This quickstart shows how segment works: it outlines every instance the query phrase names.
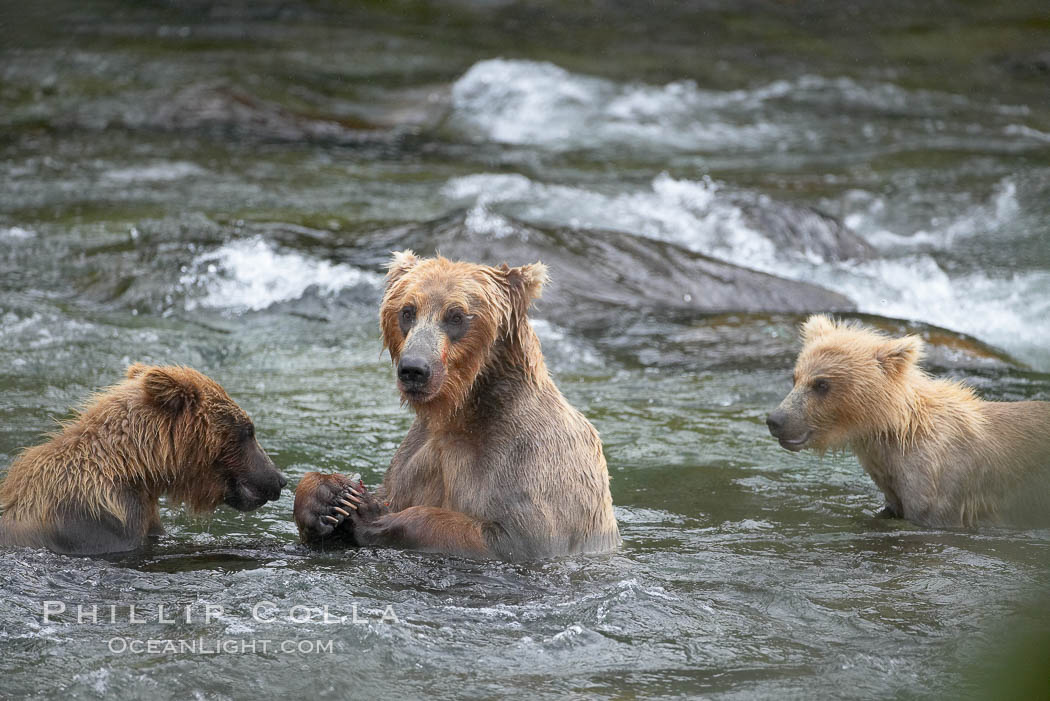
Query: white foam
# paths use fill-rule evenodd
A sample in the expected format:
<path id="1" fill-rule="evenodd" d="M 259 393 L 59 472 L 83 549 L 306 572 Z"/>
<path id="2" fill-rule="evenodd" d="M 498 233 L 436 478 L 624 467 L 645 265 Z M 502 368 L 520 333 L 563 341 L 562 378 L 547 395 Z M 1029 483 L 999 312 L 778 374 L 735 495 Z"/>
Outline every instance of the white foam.
<path id="1" fill-rule="evenodd" d="M 111 672 L 105 668 L 84 672 L 73 675 L 74 680 L 87 684 L 98 694 L 104 696 L 108 694 Z"/>
<path id="2" fill-rule="evenodd" d="M 549 642 L 565 642 L 584 635 L 586 633 L 590 632 L 578 624 L 572 624 L 567 628 L 557 633 L 549 638 Z"/>
<path id="3" fill-rule="evenodd" d="M 0 240 L 15 241 L 20 241 L 35 237 L 36 235 L 35 231 L 18 226 L 0 227 Z"/>
<path id="4" fill-rule="evenodd" d="M 249 238 L 236 240 L 197 256 L 183 271 L 178 284 L 187 292 L 185 307 L 189 311 L 199 307 L 228 309 L 235 311 L 262 310 L 276 303 L 298 299 L 310 288 L 328 296 L 362 284 L 378 288 L 383 281 L 380 275 L 346 265 L 310 258 L 295 252 L 281 253 L 259 236 Z"/>
<path id="5" fill-rule="evenodd" d="M 64 319 L 55 314 L 34 312 L 27 316 L 19 316 L 16 312 L 0 310 L 0 340 L 17 339 L 17 344 L 11 340 L 8 345 L 38 349 L 68 343 L 74 339 L 83 339 L 98 331 L 98 327 L 89 322 L 72 319 Z"/>
<path id="6" fill-rule="evenodd" d="M 1009 136 L 1019 136 L 1043 142 L 1050 142 L 1050 133 L 1044 132 L 1024 125 L 1016 124 L 1010 124 L 1004 128 L 1004 133 Z"/>
<path id="7" fill-rule="evenodd" d="M 38 324 L 41 320 L 41 315 L 35 312 L 28 316 L 24 317 L 20 317 L 13 312 L 7 311 L 0 316 L 0 335 L 15 335 L 23 332 Z"/>
<path id="8" fill-rule="evenodd" d="M 471 140 L 490 140 L 498 143 L 556 148 L 585 148 L 606 145 L 663 145 L 679 148 L 717 147 L 732 143 L 742 147 L 773 143 L 782 133 L 775 124 L 763 122 L 747 124 L 731 123 L 713 112 L 745 97 L 744 93 L 700 90 L 693 81 L 678 81 L 662 86 L 635 84 L 625 85 L 594 77 L 571 73 L 551 63 L 516 60 L 493 59 L 477 63 L 453 85 L 451 125 Z"/>
<path id="9" fill-rule="evenodd" d="M 1006 177 L 998 185 L 989 202 L 978 203 L 953 216 L 936 216 L 929 221 L 929 226 L 911 233 L 901 234 L 882 228 L 879 223 L 885 211 L 885 201 L 881 198 L 873 198 L 865 210 L 851 213 L 844 218 L 844 223 L 875 246 L 888 252 L 901 247 L 924 248 L 948 248 L 960 240 L 987 234 L 1013 222 L 1021 212 L 1016 185 L 1012 179 Z"/>
<path id="10" fill-rule="evenodd" d="M 120 182 L 153 181 L 161 182 L 172 181 L 205 173 L 204 169 L 190 162 L 177 161 L 156 163 L 148 166 L 134 167 L 110 170 L 103 173 L 104 179 Z"/>
<path id="11" fill-rule="evenodd" d="M 883 82 L 859 82 L 851 78 L 806 75 L 747 88 L 721 91 L 701 88 L 694 81 L 682 80 L 662 85 L 619 83 L 598 77 L 575 74 L 551 63 L 520 60 L 492 59 L 476 63 L 453 84 L 449 125 L 465 139 L 556 150 L 598 148 L 692 151 L 788 150 L 794 147 L 817 148 L 841 127 L 837 117 L 845 109 L 868 115 L 881 112 L 923 120 L 912 125 L 924 135 L 929 128 L 946 129 L 945 115 L 961 111 L 1024 114 L 1022 107 L 975 102 L 962 95 L 926 90 L 914 90 Z M 774 100 L 803 106 L 807 117 L 793 120 L 782 112 L 775 118 L 766 104 Z M 1040 133 L 1022 125 L 1006 126 L 1006 133 L 1038 138 Z M 862 134 L 871 141 L 880 134 L 870 123 Z"/>
<path id="12" fill-rule="evenodd" d="M 797 279 L 807 279 L 844 294 L 856 302 L 860 311 L 875 314 L 929 323 L 972 335 L 1004 349 L 1039 367 L 1050 368 L 1047 346 L 1050 336 L 1046 321 L 1050 316 L 1050 272 L 1043 271 L 1019 273 L 998 278 L 979 273 L 953 276 L 944 271 L 932 257 L 926 254 L 916 254 L 894 259 L 885 259 L 823 267 L 809 271 L 808 278 L 800 275 L 798 268 L 779 271 Z"/>
<path id="13" fill-rule="evenodd" d="M 595 367 L 603 366 L 602 358 L 596 350 L 579 337 L 566 333 L 565 329 L 544 319 L 530 318 L 530 323 L 540 341 L 546 355 L 550 357 L 557 357 L 564 360 L 560 365 L 583 365 Z"/>
<path id="14" fill-rule="evenodd" d="M 490 202 L 503 202 L 527 197 L 535 186 L 529 178 L 518 174 L 476 174 L 451 179 L 442 189 L 442 194 L 446 197 L 453 199 L 475 199 L 481 204 L 486 204 Z"/>
<path id="15" fill-rule="evenodd" d="M 480 203 L 487 208 L 501 206 L 510 213 L 530 221 L 581 228 L 617 230 L 675 242 L 692 249 L 746 265 L 757 259 L 773 264 L 778 260 L 776 248 L 768 239 L 746 225 L 742 210 L 727 198 L 720 196 L 720 186 L 708 177 L 697 181 L 679 180 L 663 173 L 652 180 L 650 190 L 607 194 L 574 187 L 536 183 L 521 175 L 478 174 L 450 180 L 442 192 L 457 205 Z"/>
<path id="16" fill-rule="evenodd" d="M 488 235 L 494 238 L 503 238 L 516 232 L 514 226 L 505 218 L 488 210 L 484 204 L 478 204 L 470 209 L 467 214 L 465 220 L 466 227 L 475 232 Z"/>

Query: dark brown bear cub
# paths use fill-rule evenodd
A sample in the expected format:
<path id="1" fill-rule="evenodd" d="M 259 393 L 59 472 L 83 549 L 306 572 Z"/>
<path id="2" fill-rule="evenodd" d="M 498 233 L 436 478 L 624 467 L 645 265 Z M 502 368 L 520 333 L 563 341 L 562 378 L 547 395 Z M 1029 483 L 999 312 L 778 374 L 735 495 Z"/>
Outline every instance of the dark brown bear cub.
<path id="1" fill-rule="evenodd" d="M 619 544 L 602 444 L 593 426 L 567 402 L 552 380 L 526 312 L 548 278 L 543 264 L 499 268 L 438 258 L 421 260 L 408 251 L 393 255 L 380 312 L 383 339 L 396 366 L 399 392 L 416 413 L 416 420 L 394 456 L 382 486 L 374 497 L 359 483 L 339 475 L 305 474 L 296 491 L 295 516 L 303 542 L 316 546 L 327 542 L 407 548 L 514 560 L 610 550 Z"/>
<path id="2" fill-rule="evenodd" d="M 137 364 L 128 368 L 126 380 L 98 394 L 83 410 L 46 444 L 26 449 L 12 464 L 0 491 L 0 544 L 47 548 L 67 554 L 99 554 L 133 550 L 143 545 L 149 535 L 163 533 L 157 500 L 164 494 L 198 512 L 209 512 L 224 503 L 240 511 L 249 511 L 278 498 L 286 481 L 256 441 L 252 421 L 215 381 L 186 367 L 153 367 Z"/>

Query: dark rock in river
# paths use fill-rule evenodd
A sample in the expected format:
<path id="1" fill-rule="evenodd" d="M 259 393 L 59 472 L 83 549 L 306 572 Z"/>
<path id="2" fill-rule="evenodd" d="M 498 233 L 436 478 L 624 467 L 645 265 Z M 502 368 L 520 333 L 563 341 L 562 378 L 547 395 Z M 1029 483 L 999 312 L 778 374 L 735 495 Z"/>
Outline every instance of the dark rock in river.
<path id="1" fill-rule="evenodd" d="M 348 117 L 340 118 L 327 117 L 319 118 L 293 111 L 279 105 L 255 97 L 241 89 L 220 85 L 194 85 L 180 91 L 160 106 L 148 119 L 147 126 L 167 130 L 218 130 L 244 136 L 283 141 L 357 142 L 376 127 L 369 122 Z"/>
<path id="2" fill-rule="evenodd" d="M 387 257 L 390 250 L 410 247 L 418 253 L 497 264 L 504 261 L 513 265 L 542 260 L 551 268 L 552 283 L 545 293 L 540 314 L 560 323 L 570 323 L 575 327 L 608 324 L 610 318 L 628 310 L 691 314 L 733 311 L 762 312 L 850 311 L 856 307 L 847 297 L 814 285 L 783 279 L 723 262 L 672 244 L 616 231 L 537 228 L 502 216 L 480 224 L 471 221 L 477 210 L 470 214 L 458 213 L 439 220 L 372 233 L 359 242 L 376 255 L 376 259 L 356 262 L 374 265 Z"/>
<path id="3" fill-rule="evenodd" d="M 780 368 L 788 379 L 801 346 L 797 331 L 808 315 L 791 313 L 728 313 L 705 315 L 701 318 L 676 318 L 665 315 L 619 319 L 607 332 L 592 340 L 600 351 L 626 364 L 650 367 L 675 367 L 697 371 L 717 369 L 745 371 Z M 855 319 L 895 336 L 911 333 L 920 335 L 927 344 L 922 366 L 936 373 L 960 372 L 973 384 L 979 385 L 982 373 L 994 373 L 1019 366 L 1007 354 L 972 337 L 935 326 L 870 315 L 840 312 L 835 316 Z"/>
<path id="4" fill-rule="evenodd" d="M 402 135 L 433 127 L 443 119 L 448 109 L 449 86 L 437 84 L 382 91 L 363 91 L 359 100 L 323 100 L 319 97 L 297 95 L 294 107 L 258 97 L 242 87 L 218 82 L 192 84 L 171 92 L 153 92 L 136 101 L 121 102 L 107 101 L 91 104 L 57 120 L 57 125 L 103 129 L 115 124 L 125 128 L 212 134 L 225 139 L 242 139 L 282 142 L 303 142 L 350 146 L 387 141 Z"/>
<path id="5" fill-rule="evenodd" d="M 1022 54 L 1008 54 L 995 57 L 994 61 L 1016 75 L 1033 78 L 1042 78 L 1050 74 L 1050 51 Z"/>

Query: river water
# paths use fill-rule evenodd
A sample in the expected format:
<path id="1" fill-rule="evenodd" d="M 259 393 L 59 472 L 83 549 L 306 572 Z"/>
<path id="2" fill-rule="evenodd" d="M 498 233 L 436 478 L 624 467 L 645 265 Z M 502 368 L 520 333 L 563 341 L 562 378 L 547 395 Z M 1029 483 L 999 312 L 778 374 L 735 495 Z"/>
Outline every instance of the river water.
<path id="1" fill-rule="evenodd" d="M 133 361 L 188 364 L 216 377 L 254 418 L 261 442 L 294 484 L 308 470 L 356 472 L 377 483 L 412 418 L 399 403 L 376 327 L 382 265 L 390 249 L 405 245 L 518 264 L 542 257 L 555 278 L 534 322 L 561 390 L 602 432 L 624 544 L 615 554 L 510 565 L 391 551 L 309 553 L 297 545 L 290 492 L 254 513 L 195 517 L 164 506 L 167 534 L 147 552 L 128 557 L 76 559 L 22 549 L 0 552 L 0 696 L 88 698 L 425 697 L 914 698 L 979 697 L 1017 634 L 1050 630 L 1045 601 L 1050 533 L 1043 531 L 937 531 L 873 518 L 881 499 L 851 455 L 787 454 L 766 433 L 763 416 L 787 392 L 802 312 L 845 308 L 888 330 L 921 332 L 930 342 L 929 368 L 971 382 L 987 399 L 1050 399 L 1050 25 L 1043 3 L 840 3 L 697 2 L 666 8 L 620 2 L 328 3 L 110 2 L 6 3 L 0 28 L 0 467 Z M 738 265 L 761 273 L 715 304 L 714 276 L 684 292 L 646 263 L 650 254 L 676 265 Z M 149 639 L 198 644 L 196 650 L 130 649 Z M 78 623 L 76 605 L 100 608 Z"/>

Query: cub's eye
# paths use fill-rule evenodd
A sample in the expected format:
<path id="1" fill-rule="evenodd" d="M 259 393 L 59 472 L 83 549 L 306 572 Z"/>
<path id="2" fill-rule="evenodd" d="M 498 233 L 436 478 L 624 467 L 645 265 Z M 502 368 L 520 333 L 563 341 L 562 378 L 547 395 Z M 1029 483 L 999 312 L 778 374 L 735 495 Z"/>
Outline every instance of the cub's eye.
<path id="1" fill-rule="evenodd" d="M 411 323 L 415 318 L 415 309 L 410 306 L 405 306 L 400 312 L 400 320 L 404 323 Z"/>
<path id="2" fill-rule="evenodd" d="M 453 310 L 447 314 L 445 319 L 446 323 L 456 326 L 461 325 L 465 322 L 465 316 L 461 310 Z"/>
<path id="3" fill-rule="evenodd" d="M 828 380 L 824 379 L 819 379 L 814 382 L 812 386 L 813 387 L 813 391 L 819 395 L 825 395 L 829 392 L 830 388 L 830 384 Z"/>
<path id="4" fill-rule="evenodd" d="M 243 440 L 249 440 L 255 437 L 255 430 L 253 425 L 249 424 L 249 425 L 242 427 L 240 431 L 242 441 Z"/>

